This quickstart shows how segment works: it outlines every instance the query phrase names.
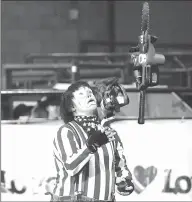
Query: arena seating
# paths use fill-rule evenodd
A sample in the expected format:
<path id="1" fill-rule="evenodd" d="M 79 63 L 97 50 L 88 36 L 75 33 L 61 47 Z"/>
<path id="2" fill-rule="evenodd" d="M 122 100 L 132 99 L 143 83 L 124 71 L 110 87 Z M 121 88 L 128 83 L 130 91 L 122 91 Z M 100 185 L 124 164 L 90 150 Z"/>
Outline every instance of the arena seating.
<path id="1" fill-rule="evenodd" d="M 132 67 L 130 63 L 130 55 L 127 53 L 54 53 L 45 55 L 37 54 L 30 54 L 25 59 L 25 64 L 3 64 L 4 86 L 5 91 L 2 92 L 2 103 L 3 107 L 2 118 L 5 119 L 13 118 L 13 113 L 12 109 L 14 100 L 24 100 L 23 95 L 25 95 L 25 100 L 30 101 L 34 101 L 36 102 L 41 99 L 42 95 L 48 95 L 51 93 L 60 94 L 56 91 L 49 91 L 56 83 L 70 83 L 80 79 L 85 80 L 95 80 L 110 77 L 118 77 L 121 84 L 132 84 L 133 80 Z M 184 56 L 188 57 L 191 53 L 189 51 L 181 52 L 177 51 L 173 52 L 168 51 L 164 53 L 167 62 L 164 67 L 160 67 L 161 78 L 160 81 L 160 85 L 167 85 L 173 89 L 169 92 L 177 92 L 182 99 L 188 98 L 192 93 L 191 89 L 192 85 L 191 79 L 192 73 L 192 67 L 186 67 L 181 61 L 180 57 Z M 24 86 L 26 90 L 16 90 L 8 91 L 13 88 L 13 83 L 19 78 L 24 81 L 31 81 L 31 85 Z M 46 90 L 41 87 L 52 80 L 51 86 L 47 86 Z M 39 81 L 38 87 L 33 85 Z M 180 90 L 177 90 L 179 86 Z"/>

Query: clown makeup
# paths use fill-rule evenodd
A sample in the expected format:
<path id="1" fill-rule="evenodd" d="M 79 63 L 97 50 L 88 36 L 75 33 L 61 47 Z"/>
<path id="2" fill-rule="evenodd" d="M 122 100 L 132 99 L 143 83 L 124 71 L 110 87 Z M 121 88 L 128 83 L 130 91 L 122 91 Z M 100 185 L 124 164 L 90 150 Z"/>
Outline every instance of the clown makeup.
<path id="1" fill-rule="evenodd" d="M 72 110 L 74 115 L 77 116 L 82 116 L 82 115 L 86 116 L 90 116 L 94 115 L 97 108 L 97 102 L 95 97 L 91 89 L 87 87 L 81 87 L 73 93 L 73 105 Z"/>

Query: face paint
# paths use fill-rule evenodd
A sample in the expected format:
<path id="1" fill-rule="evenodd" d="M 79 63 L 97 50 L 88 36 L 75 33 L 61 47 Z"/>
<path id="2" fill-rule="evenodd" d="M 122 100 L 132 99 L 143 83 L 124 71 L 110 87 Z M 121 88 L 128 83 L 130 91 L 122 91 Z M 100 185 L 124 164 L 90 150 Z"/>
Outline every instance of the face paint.
<path id="1" fill-rule="evenodd" d="M 94 114 L 95 111 L 97 107 L 97 104 L 96 99 L 91 89 L 87 87 L 81 87 L 73 93 L 74 97 L 73 98 L 73 104 L 75 111 L 75 115 L 86 115 L 88 116 Z"/>

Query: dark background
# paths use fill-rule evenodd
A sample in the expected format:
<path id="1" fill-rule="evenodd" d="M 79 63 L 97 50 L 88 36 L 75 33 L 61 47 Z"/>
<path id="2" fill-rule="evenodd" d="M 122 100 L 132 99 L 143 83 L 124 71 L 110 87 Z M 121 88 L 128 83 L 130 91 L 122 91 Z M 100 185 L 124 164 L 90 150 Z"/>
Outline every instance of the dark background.
<path id="1" fill-rule="evenodd" d="M 142 1 L 116 1 L 114 7 L 114 24 L 109 25 L 113 18 L 108 19 L 110 15 L 109 6 L 106 1 L 88 1 L 71 2 L 73 1 L 2 1 L 2 63 L 23 63 L 24 56 L 29 53 L 42 53 L 65 52 L 78 52 L 80 48 L 79 45 L 82 40 L 110 40 L 136 42 L 140 28 L 141 13 Z M 188 45 L 192 45 L 192 1 L 150 1 L 151 23 L 152 33 L 159 36 L 158 43 Z M 69 18 L 69 12 L 71 8 L 78 8 L 79 12 L 79 17 L 76 21 Z M 99 51 L 106 51 L 105 48 L 99 48 Z"/>

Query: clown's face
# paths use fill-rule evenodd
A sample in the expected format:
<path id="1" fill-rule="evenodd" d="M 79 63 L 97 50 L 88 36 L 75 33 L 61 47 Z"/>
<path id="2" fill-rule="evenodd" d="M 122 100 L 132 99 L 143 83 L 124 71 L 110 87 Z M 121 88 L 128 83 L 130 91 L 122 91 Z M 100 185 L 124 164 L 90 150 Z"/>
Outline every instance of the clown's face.
<path id="1" fill-rule="evenodd" d="M 74 97 L 73 98 L 73 105 L 72 110 L 75 116 L 83 115 L 86 116 L 90 116 L 94 115 L 97 108 L 97 102 L 95 97 L 91 89 L 87 87 L 81 87 L 73 93 Z"/>

